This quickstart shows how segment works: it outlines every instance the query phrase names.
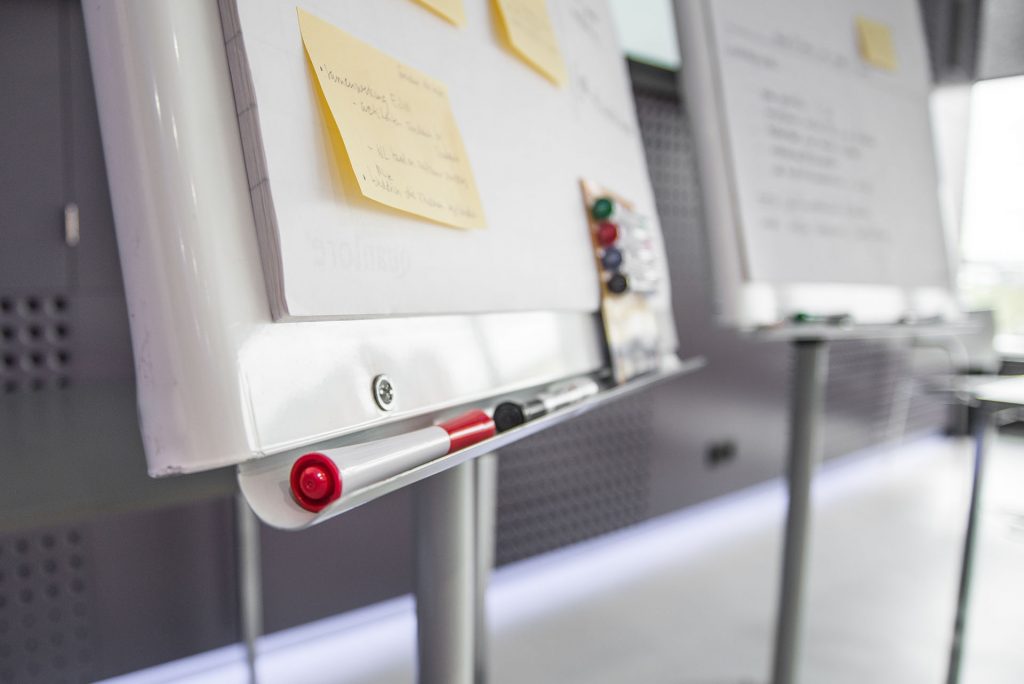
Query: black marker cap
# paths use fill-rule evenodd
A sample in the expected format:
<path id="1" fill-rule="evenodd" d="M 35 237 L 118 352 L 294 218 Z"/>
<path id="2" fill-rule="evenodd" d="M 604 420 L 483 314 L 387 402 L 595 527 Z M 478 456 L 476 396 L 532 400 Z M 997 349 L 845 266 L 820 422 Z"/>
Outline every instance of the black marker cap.
<path id="1" fill-rule="evenodd" d="M 493 418 L 497 431 L 500 433 L 521 425 L 526 422 L 526 417 L 521 406 L 512 402 L 503 402 L 496 407 L 494 411 Z"/>

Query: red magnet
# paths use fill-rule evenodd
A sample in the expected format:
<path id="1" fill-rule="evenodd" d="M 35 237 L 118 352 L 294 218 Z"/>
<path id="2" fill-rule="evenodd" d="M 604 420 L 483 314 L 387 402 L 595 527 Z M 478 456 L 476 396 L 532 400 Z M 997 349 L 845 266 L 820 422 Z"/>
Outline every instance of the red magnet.
<path id="1" fill-rule="evenodd" d="M 293 497 L 300 506 L 312 512 L 319 512 L 342 495 L 342 481 L 337 467 L 333 461 L 324 454 L 312 452 L 302 455 L 293 465 L 290 475 L 290 484 Z"/>
<path id="2" fill-rule="evenodd" d="M 605 221 L 599 224 L 597 228 L 597 240 L 600 245 L 604 247 L 608 247 L 615 243 L 618 238 L 618 227 L 614 223 Z"/>

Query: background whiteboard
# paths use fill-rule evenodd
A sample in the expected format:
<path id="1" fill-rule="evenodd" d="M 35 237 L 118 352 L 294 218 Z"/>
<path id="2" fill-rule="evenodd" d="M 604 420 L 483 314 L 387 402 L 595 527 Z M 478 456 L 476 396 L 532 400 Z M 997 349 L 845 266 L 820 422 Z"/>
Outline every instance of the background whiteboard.
<path id="1" fill-rule="evenodd" d="M 257 226 L 280 250 L 279 264 L 263 250 L 268 282 L 280 281 L 283 297 L 271 289 L 275 313 L 292 318 L 326 318 L 538 310 L 597 311 L 599 290 L 578 181 L 584 177 L 607 186 L 657 220 L 625 64 L 606 3 L 589 0 L 556 0 L 548 3 L 570 77 L 564 88 L 555 87 L 500 43 L 493 2 L 466 0 L 466 25 L 458 29 L 411 0 L 222 0 L 225 17 L 226 35 Z M 300 38 L 296 5 L 446 85 L 483 203 L 488 226 L 481 230 L 456 230 L 370 202 L 342 183 L 343 173 L 329 143 L 333 124 L 325 120 Z M 659 268 L 666 273 L 659 230 Z"/>
<path id="2" fill-rule="evenodd" d="M 852 315 L 858 323 L 889 323 L 908 315 L 919 317 L 953 314 L 949 253 L 939 211 L 938 184 L 929 110 L 930 74 L 921 20 L 916 0 L 771 0 L 683 0 L 678 18 L 689 107 L 697 131 L 710 240 L 724 319 L 740 326 L 774 324 L 797 312 Z M 891 72 L 866 64 L 858 49 L 857 17 L 878 21 L 890 28 L 898 64 Z"/>

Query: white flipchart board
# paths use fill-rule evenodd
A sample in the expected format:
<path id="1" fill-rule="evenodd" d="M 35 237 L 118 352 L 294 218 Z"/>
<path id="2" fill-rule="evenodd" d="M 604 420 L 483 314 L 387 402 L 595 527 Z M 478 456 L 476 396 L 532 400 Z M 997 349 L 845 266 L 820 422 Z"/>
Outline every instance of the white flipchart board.
<path id="1" fill-rule="evenodd" d="M 597 277 L 578 180 L 583 176 L 608 185 L 656 218 L 628 77 L 604 2 L 560 0 L 550 3 L 570 82 L 559 90 L 497 44 L 489 1 L 466 0 L 467 26 L 455 29 L 411 0 L 312 0 L 298 4 L 384 51 L 446 83 L 487 211 L 488 227 L 477 231 L 456 230 L 392 212 L 358 207 L 333 184 L 324 133 L 298 30 L 295 1 L 239 0 L 239 15 L 210 0 L 141 3 L 134 0 L 85 0 L 85 17 L 131 323 L 142 430 L 151 475 L 164 475 L 220 467 L 291 452 L 328 440 L 356 439 L 363 429 L 404 430 L 429 424 L 440 413 L 570 376 L 594 372 L 608 365 L 597 310 Z M 306 284 L 299 284 L 294 321 L 276 321 L 257 237 L 253 188 L 268 182 L 279 228 L 298 239 L 334 240 L 335 255 L 350 254 L 348 268 L 314 257 Z M 674 358 L 675 335 L 667 294 L 657 300 L 666 364 Z M 372 379 L 386 373 L 396 388 L 393 411 L 385 412 L 373 400 Z M 252 91 L 243 93 L 229 71 L 252 68 Z M 668 276 L 658 231 L 656 259 L 663 278 Z M 262 141 L 265 159 L 252 159 L 254 134 Z M 529 192 L 511 216 L 517 186 Z M 365 269 L 350 261 L 368 253 Z"/>
<path id="2" fill-rule="evenodd" d="M 563 88 L 552 84 L 503 47 L 497 34 L 492 2 L 466 1 L 466 24 L 457 29 L 410 0 L 220 0 L 257 227 L 278 242 L 279 264 L 263 259 L 269 283 L 280 279 L 283 292 L 271 294 L 282 317 L 325 318 L 549 310 L 596 311 L 598 304 L 597 282 L 587 234 L 580 226 L 579 180 L 583 176 L 612 188 L 646 214 L 656 214 L 626 69 L 606 3 L 589 0 L 559 0 L 548 3 L 571 78 Z M 325 121 L 298 29 L 297 6 L 445 84 L 484 206 L 486 228 L 467 231 L 443 227 L 346 194 L 330 143 L 331 125 Z"/>
<path id="3" fill-rule="evenodd" d="M 954 317 L 949 250 L 939 211 L 938 183 L 929 110 L 930 70 L 917 0 L 679 0 L 677 14 L 688 108 L 695 128 L 719 310 L 725 322 L 743 328 L 777 324 L 796 313 L 851 316 L 855 323 L 886 324 L 909 318 Z M 888 70 L 866 60 L 859 47 L 858 20 L 869 20 L 889 31 L 895 51 L 895 67 Z"/>

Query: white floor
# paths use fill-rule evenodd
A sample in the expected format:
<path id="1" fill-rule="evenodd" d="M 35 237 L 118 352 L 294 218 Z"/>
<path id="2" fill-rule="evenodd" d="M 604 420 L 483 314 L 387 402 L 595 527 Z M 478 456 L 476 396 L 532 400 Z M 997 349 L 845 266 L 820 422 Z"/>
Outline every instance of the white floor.
<path id="1" fill-rule="evenodd" d="M 492 681 L 497 684 L 737 684 L 767 683 L 785 494 L 780 482 L 773 482 L 601 539 L 500 570 L 494 578 L 489 598 L 492 626 Z M 938 684 L 944 681 L 970 478 L 970 443 L 933 438 L 828 464 L 818 478 L 801 680 L 808 684 Z M 1003 437 L 994 444 L 989 463 L 968 632 L 963 684 L 1024 683 L 1024 439 Z M 293 683 L 408 684 L 414 681 L 415 630 L 412 599 L 408 597 L 263 638 L 259 668 L 262 684 Z M 231 647 L 112 680 L 118 684 L 169 682 L 220 684 L 247 681 L 240 647 Z"/>

